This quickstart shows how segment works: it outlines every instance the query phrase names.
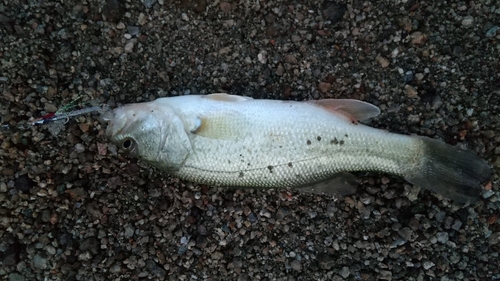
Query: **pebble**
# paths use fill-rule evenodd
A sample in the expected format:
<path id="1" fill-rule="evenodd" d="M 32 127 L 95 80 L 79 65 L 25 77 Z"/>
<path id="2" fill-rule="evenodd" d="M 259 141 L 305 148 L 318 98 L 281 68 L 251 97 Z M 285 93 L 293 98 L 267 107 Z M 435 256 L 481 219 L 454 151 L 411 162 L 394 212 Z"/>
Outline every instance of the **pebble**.
<path id="1" fill-rule="evenodd" d="M 276 71 L 276 75 L 281 76 L 283 76 L 284 72 L 284 68 L 282 64 L 279 64 Z"/>
<path id="2" fill-rule="evenodd" d="M 466 27 L 464 28 L 469 28 L 473 26 L 474 24 L 474 17 L 469 15 L 463 18 L 461 22 L 462 26 Z"/>
<path id="3" fill-rule="evenodd" d="M 491 38 L 495 36 L 496 36 L 497 33 L 500 28 L 499 26 L 494 26 L 487 30 L 487 31 L 485 35 L 487 36 L 485 37 Z"/>
<path id="4" fill-rule="evenodd" d="M 345 13 L 347 9 L 347 5 L 346 4 L 334 2 L 333 1 L 331 2 L 327 2 L 327 6 L 323 11 L 322 13 L 325 19 L 330 21 L 332 23 L 330 24 L 335 24 L 343 19 Z"/>
<path id="5" fill-rule="evenodd" d="M 285 61 L 286 62 L 292 64 L 297 64 L 297 60 L 295 56 L 291 54 L 287 55 L 286 55 L 284 59 Z"/>
<path id="6" fill-rule="evenodd" d="M 342 267 L 342 268 L 339 273 L 343 278 L 345 278 L 349 277 L 350 273 L 350 271 L 348 267 L 346 266 Z"/>
<path id="7" fill-rule="evenodd" d="M 47 262 L 48 262 L 46 258 L 43 254 L 37 253 L 33 258 L 32 262 L 34 267 L 35 267 L 42 270 L 48 267 Z"/>
<path id="8" fill-rule="evenodd" d="M 438 232 L 436 235 L 437 241 L 444 244 L 445 243 L 447 243 L 449 238 L 449 234 L 446 232 Z"/>
<path id="9" fill-rule="evenodd" d="M 10 275 L 9 273 L 8 280 L 11 281 L 25 281 L 25 277 L 20 274 L 16 273 L 11 273 Z"/>
<path id="10" fill-rule="evenodd" d="M 290 264 L 290 266 L 293 270 L 301 272 L 302 268 L 300 261 L 296 260 L 293 260 Z"/>
<path id="11" fill-rule="evenodd" d="M 384 68 L 388 67 L 390 63 L 389 60 L 384 57 L 383 57 L 379 55 L 379 56 L 376 57 L 376 59 L 379 64 L 382 68 Z"/>
<path id="12" fill-rule="evenodd" d="M 78 142 L 75 146 L 75 150 L 77 153 L 81 153 L 85 151 L 85 146 L 83 144 L 79 143 Z"/>
<path id="13" fill-rule="evenodd" d="M 134 234 L 135 231 L 134 228 L 133 228 L 129 225 L 125 227 L 125 229 L 124 234 L 126 238 L 131 238 Z"/>
<path id="14" fill-rule="evenodd" d="M 405 88 L 406 96 L 410 98 L 414 98 L 418 97 L 418 93 L 416 89 L 412 86 L 408 85 L 405 85 L 404 90 Z"/>
<path id="15" fill-rule="evenodd" d="M 424 44 L 427 40 L 427 36 L 421 32 L 419 31 L 417 31 L 411 34 L 411 43 L 415 45 L 420 45 Z"/>
<path id="16" fill-rule="evenodd" d="M 332 85 L 329 83 L 324 82 L 320 82 L 318 86 L 318 88 L 321 93 L 325 93 L 329 91 L 331 89 Z"/>
<path id="17" fill-rule="evenodd" d="M 28 175 L 21 175 L 23 176 L 19 176 L 15 181 L 14 185 L 17 190 L 24 192 L 29 192 L 29 190 L 33 188 L 34 184 L 34 182 L 30 179 Z"/>
<path id="18" fill-rule="evenodd" d="M 54 105 L 50 103 L 45 103 L 44 110 L 48 113 L 53 113 L 57 111 L 57 107 Z"/>
<path id="19" fill-rule="evenodd" d="M 424 261 L 422 265 L 424 266 L 422 267 L 426 270 L 430 270 L 429 269 L 435 266 L 435 264 L 433 262 L 429 261 Z"/>

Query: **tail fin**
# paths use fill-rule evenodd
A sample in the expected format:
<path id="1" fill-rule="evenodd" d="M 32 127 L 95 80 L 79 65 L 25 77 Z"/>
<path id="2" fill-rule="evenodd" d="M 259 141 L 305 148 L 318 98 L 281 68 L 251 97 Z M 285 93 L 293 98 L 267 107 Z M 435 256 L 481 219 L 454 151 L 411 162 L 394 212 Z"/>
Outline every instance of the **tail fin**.
<path id="1" fill-rule="evenodd" d="M 422 140 L 424 146 L 423 159 L 421 167 L 404 178 L 409 182 L 420 187 L 426 188 L 442 195 L 459 203 L 473 203 L 481 196 L 481 183 L 487 180 L 491 176 L 492 170 L 486 161 L 480 158 L 472 152 L 457 148 L 440 141 L 425 137 L 416 137 Z"/>

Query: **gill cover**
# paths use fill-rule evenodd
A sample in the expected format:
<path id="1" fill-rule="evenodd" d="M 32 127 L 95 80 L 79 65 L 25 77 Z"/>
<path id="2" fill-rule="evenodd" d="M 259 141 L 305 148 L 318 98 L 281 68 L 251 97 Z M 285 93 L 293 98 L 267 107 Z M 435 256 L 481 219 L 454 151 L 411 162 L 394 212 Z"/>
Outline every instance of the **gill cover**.
<path id="1" fill-rule="evenodd" d="M 192 151 L 190 140 L 187 134 L 182 121 L 172 109 L 167 105 L 155 101 L 151 102 L 138 103 L 126 105 L 113 111 L 112 117 L 108 116 L 109 122 L 106 132 L 107 137 L 116 145 L 130 155 L 154 166 L 166 170 L 178 170 Z"/>

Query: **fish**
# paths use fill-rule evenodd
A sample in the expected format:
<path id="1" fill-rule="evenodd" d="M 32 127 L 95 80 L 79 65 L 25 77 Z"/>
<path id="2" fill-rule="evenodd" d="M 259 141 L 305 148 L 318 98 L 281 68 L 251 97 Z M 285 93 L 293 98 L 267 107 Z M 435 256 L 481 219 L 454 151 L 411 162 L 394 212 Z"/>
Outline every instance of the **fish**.
<path id="1" fill-rule="evenodd" d="M 303 101 L 292 101 L 261 99 L 221 93 L 207 95 L 190 95 L 159 98 L 150 102 L 128 104 L 114 109 L 104 118 L 108 124 L 104 135 L 122 151 L 174 177 L 187 181 L 210 186 L 259 189 L 319 187 L 323 189 L 336 188 L 329 183 L 344 173 L 360 171 L 380 172 L 403 178 L 409 183 L 435 192 L 458 203 L 471 204 L 480 198 L 483 183 L 490 177 L 492 171 L 488 163 L 474 153 L 425 136 L 396 134 L 360 123 L 380 114 L 380 109 L 372 104 L 354 99 L 330 99 Z"/>

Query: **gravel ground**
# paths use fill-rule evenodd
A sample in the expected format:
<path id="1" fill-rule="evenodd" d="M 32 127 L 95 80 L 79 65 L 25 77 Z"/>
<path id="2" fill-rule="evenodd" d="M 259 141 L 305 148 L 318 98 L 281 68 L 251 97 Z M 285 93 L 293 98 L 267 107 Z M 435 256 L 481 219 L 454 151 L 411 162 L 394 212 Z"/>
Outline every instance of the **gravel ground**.
<path id="1" fill-rule="evenodd" d="M 139 1 L 97 0 L 67 1 L 7 0 L 0 4 L 0 236 L 0 280 L 347 280 L 500 280 L 499 168 L 500 164 L 500 2 L 492 0 L 460 1 L 328 1 L 242 0 L 225 2 L 201 0 L 143 0 Z M 225 92 L 261 98 L 301 100 L 329 98 L 353 98 L 375 103 L 383 112 L 370 125 L 404 134 L 414 133 L 440 139 L 476 152 L 490 162 L 495 171 L 480 201 L 472 206 L 457 206 L 433 193 L 410 186 L 403 180 L 373 173 L 358 173 L 361 182 L 355 195 L 342 198 L 297 193 L 289 190 L 234 190 L 200 186 L 170 178 L 120 153 L 102 137 L 105 128 L 94 115 L 75 118 L 62 126 L 31 127 L 26 121 L 57 110 L 76 97 L 116 106 L 170 95 L 203 94 Z"/>

